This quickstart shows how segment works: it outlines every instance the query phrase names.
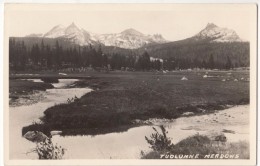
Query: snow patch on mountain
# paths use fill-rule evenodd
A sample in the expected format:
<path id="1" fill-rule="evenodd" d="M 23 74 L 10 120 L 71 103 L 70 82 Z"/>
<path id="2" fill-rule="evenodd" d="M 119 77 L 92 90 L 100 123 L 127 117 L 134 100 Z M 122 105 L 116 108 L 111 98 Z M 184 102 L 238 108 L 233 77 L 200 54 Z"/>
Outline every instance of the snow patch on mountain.
<path id="1" fill-rule="evenodd" d="M 73 22 L 72 24 L 66 27 L 62 25 L 58 25 L 54 27 L 49 31 L 43 35 L 39 34 L 40 35 L 34 34 L 29 35 L 26 37 L 34 37 L 57 38 L 63 38 L 67 39 L 73 43 L 78 44 L 82 46 L 91 44 L 93 45 L 98 44 L 102 44 L 106 46 L 114 46 L 122 48 L 131 49 L 136 49 L 149 44 L 156 43 L 164 43 L 169 42 L 163 38 L 161 34 L 147 35 L 142 33 L 132 28 L 124 30 L 120 33 L 104 34 L 98 34 L 89 32 L 82 28 L 78 28 Z M 207 39 L 211 42 L 242 42 L 243 40 L 239 37 L 235 31 L 227 28 L 223 28 L 219 27 L 212 23 L 208 23 L 206 27 L 193 37 L 191 38 L 197 41 Z"/>
<path id="2" fill-rule="evenodd" d="M 54 27 L 50 30 L 50 31 L 43 35 L 45 36 L 42 37 L 51 38 L 55 38 L 60 37 L 65 35 L 65 30 L 66 28 L 62 25 L 58 25 Z"/>
<path id="3" fill-rule="evenodd" d="M 67 27 L 65 27 L 61 25 L 56 26 L 53 28 L 42 37 L 51 38 L 60 38 L 60 37 L 68 39 L 72 42 L 76 44 L 83 45 L 93 44 L 96 43 L 95 40 L 92 39 L 90 35 L 87 31 L 83 29 L 80 29 L 73 23 Z"/>
<path id="4" fill-rule="evenodd" d="M 73 22 L 72 24 L 67 27 L 61 26 L 63 25 L 58 25 L 51 29 L 50 31 L 43 35 L 43 37 L 50 38 L 58 38 L 62 37 L 68 39 L 72 42 L 76 44 L 83 45 L 95 44 L 100 43 L 105 45 L 106 46 L 114 46 L 122 48 L 133 49 L 139 48 L 147 44 L 154 43 L 163 43 L 167 42 L 160 34 L 150 35 L 146 35 L 136 30 L 131 28 L 125 30 L 120 33 L 108 34 L 99 34 L 91 33 L 83 29 L 78 28 Z"/>
<path id="5" fill-rule="evenodd" d="M 152 43 L 163 43 L 167 42 L 162 36 L 157 34 L 153 35 L 146 35 L 136 30 L 131 28 L 123 31 L 120 33 L 111 34 L 107 34 L 99 35 L 97 38 L 100 43 L 102 43 L 107 46 L 115 46 L 123 48 L 134 49 L 139 48 L 145 45 Z"/>
<path id="6" fill-rule="evenodd" d="M 212 23 L 208 23 L 206 27 L 207 28 L 205 28 L 193 37 L 197 40 L 206 39 L 212 39 L 211 42 L 241 42 L 243 41 L 237 34 L 234 30 L 226 28 L 223 28 L 219 27 Z"/>

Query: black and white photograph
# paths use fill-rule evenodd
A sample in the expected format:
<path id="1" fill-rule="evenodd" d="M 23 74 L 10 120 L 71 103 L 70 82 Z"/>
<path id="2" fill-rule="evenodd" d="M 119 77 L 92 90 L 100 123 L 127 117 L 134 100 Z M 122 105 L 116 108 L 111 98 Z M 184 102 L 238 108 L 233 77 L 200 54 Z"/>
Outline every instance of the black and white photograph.
<path id="1" fill-rule="evenodd" d="M 5 4 L 4 29 L 5 57 L 5 107 L 4 111 L 5 129 L 5 163 L 12 165 L 29 164 L 44 164 L 48 161 L 74 165 L 81 161 L 85 164 L 107 164 L 111 162 L 124 165 L 134 162 L 134 164 L 153 164 L 192 165 L 198 162 L 210 165 L 236 163 L 240 165 L 254 165 L 256 161 L 256 81 L 257 5 L 253 4 L 75 4 L 11 4 Z M 123 159 L 130 162 L 126 164 Z"/>

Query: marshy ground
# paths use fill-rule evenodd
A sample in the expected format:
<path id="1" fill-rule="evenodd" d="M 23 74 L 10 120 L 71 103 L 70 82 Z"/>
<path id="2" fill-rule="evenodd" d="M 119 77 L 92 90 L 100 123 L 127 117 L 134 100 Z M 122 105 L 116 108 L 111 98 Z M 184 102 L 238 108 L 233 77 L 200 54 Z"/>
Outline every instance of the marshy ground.
<path id="1" fill-rule="evenodd" d="M 231 105 L 249 104 L 249 71 L 175 71 L 166 73 L 158 72 L 116 72 L 104 73 L 98 72 L 69 74 L 65 76 L 60 76 L 57 74 L 41 74 L 32 76 L 24 75 L 13 75 L 10 80 L 10 97 L 14 94 L 30 92 L 40 86 L 42 91 L 51 87 L 51 83 L 34 83 L 38 85 L 28 88 L 20 88 L 30 86 L 30 85 L 18 79 L 49 77 L 57 79 L 60 78 L 78 78 L 79 80 L 69 86 L 65 87 L 70 89 L 77 88 L 84 88 L 88 87 L 94 90 L 80 97 L 76 102 L 59 104 L 45 109 L 41 117 L 42 124 L 31 124 L 23 126 L 23 135 L 26 131 L 33 130 L 40 130 L 47 134 L 53 130 L 61 130 L 63 134 L 68 136 L 79 135 L 94 135 L 122 131 L 127 131 L 129 128 L 144 125 L 141 123 L 137 124 L 132 123 L 137 120 L 146 121 L 152 118 L 161 119 L 175 119 L 183 116 L 183 114 L 189 112 L 195 115 L 205 115 L 210 114 L 208 120 L 200 118 L 196 120 L 196 124 L 181 128 L 182 132 L 192 131 L 196 131 L 196 125 L 200 124 L 213 123 L 220 123 L 221 114 L 215 117 L 213 116 L 216 110 L 222 110 L 227 108 Z M 223 119 L 235 117 L 230 112 L 230 117 L 223 115 Z M 226 133 L 234 130 L 229 128 L 224 128 Z M 25 92 L 18 92 L 22 89 Z M 184 75 L 186 79 L 183 79 Z M 248 115 L 246 114 L 241 117 Z"/>

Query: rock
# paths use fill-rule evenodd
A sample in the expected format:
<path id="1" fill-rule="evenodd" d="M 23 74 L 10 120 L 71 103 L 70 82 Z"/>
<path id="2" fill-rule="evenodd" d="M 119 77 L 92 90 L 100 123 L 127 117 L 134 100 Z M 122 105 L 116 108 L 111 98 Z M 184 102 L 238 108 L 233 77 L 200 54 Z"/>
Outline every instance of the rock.
<path id="1" fill-rule="evenodd" d="M 37 143 L 45 141 L 45 140 L 49 138 L 44 134 L 42 132 L 36 131 L 29 131 L 22 137 L 24 137 L 28 140 L 33 142 L 37 142 Z"/>
<path id="2" fill-rule="evenodd" d="M 205 113 L 207 111 L 205 109 L 199 108 L 198 109 L 201 113 Z"/>
<path id="3" fill-rule="evenodd" d="M 181 80 L 188 80 L 188 78 L 184 76 L 184 78 L 183 76 Z"/>
<path id="4" fill-rule="evenodd" d="M 195 114 L 192 112 L 186 112 L 181 115 L 186 116 L 190 116 Z"/>
<path id="5" fill-rule="evenodd" d="M 137 124 L 141 124 L 142 121 L 138 119 L 137 119 L 133 121 L 135 122 L 133 123 Z"/>
<path id="6" fill-rule="evenodd" d="M 224 134 L 216 136 L 214 140 L 216 141 L 225 142 L 227 141 L 227 139 L 225 135 Z"/>
<path id="7" fill-rule="evenodd" d="M 68 75 L 65 73 L 59 73 L 59 75 Z"/>
<path id="8" fill-rule="evenodd" d="M 225 80 L 227 79 L 222 79 L 223 82 L 227 81 Z"/>
<path id="9" fill-rule="evenodd" d="M 207 78 L 209 76 L 205 75 L 204 74 L 203 78 Z"/>
<path id="10" fill-rule="evenodd" d="M 234 81 L 239 81 L 236 79 L 234 79 Z"/>
<path id="11" fill-rule="evenodd" d="M 61 131 L 52 131 L 49 133 L 53 136 L 54 135 L 59 135 L 63 132 Z"/>

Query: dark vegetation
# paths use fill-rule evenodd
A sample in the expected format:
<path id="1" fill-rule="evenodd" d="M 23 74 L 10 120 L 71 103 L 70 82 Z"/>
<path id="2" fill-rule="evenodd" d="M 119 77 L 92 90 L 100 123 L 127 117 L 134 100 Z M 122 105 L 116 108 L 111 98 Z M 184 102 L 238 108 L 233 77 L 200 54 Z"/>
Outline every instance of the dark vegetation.
<path id="1" fill-rule="evenodd" d="M 56 145 L 54 145 L 51 139 L 51 138 L 46 137 L 43 141 L 39 142 L 36 142 L 36 148 L 33 149 L 29 152 L 26 153 L 37 153 L 38 157 L 38 159 L 45 160 L 53 160 L 62 159 L 62 158 L 65 153 L 65 149 L 60 146 Z"/>
<path id="2" fill-rule="evenodd" d="M 10 71 L 14 71 L 53 70 L 58 70 L 66 68 L 89 68 L 97 70 L 101 69 L 106 70 L 151 71 L 149 70 L 174 70 L 194 68 L 215 69 L 228 69 L 242 67 L 249 67 L 249 42 L 218 43 L 212 43 L 208 41 L 195 41 L 187 39 L 182 41 L 146 46 L 138 49 L 132 50 L 113 47 L 108 47 L 101 45 L 77 46 L 79 45 L 72 44 L 65 40 L 59 39 L 26 38 L 25 38 L 10 38 L 9 43 Z M 163 64 L 159 59 L 150 60 L 150 57 L 159 58 L 164 60 Z"/>
<path id="3" fill-rule="evenodd" d="M 149 137 L 151 138 L 145 137 L 145 138 L 150 145 L 152 151 L 145 154 L 142 150 L 141 155 L 141 159 L 170 159 L 170 155 L 175 155 L 175 154 L 184 156 L 185 155 L 192 155 L 199 154 L 198 159 L 204 159 L 205 155 L 218 154 L 227 155 L 227 157 L 233 156 L 234 157 L 237 153 L 239 159 L 249 159 L 249 144 L 246 142 L 229 143 L 227 142 L 217 142 L 212 140 L 206 136 L 197 134 L 182 140 L 176 144 L 171 143 L 171 138 L 168 137 L 166 129 L 162 126 L 160 126 L 161 132 L 157 131 L 157 129 L 153 128 L 155 132 Z M 215 159 L 220 159 L 218 158 L 212 158 Z"/>
<path id="4" fill-rule="evenodd" d="M 105 54 L 102 50 L 102 46 L 100 45 L 96 48 L 91 45 L 82 47 L 75 45 L 71 45 L 71 47 L 64 48 L 62 44 L 57 40 L 54 45 L 46 44 L 43 39 L 42 39 L 40 44 L 36 43 L 29 47 L 25 43 L 23 40 L 17 40 L 14 38 L 10 38 L 9 43 L 10 71 L 22 71 L 45 70 L 57 70 L 67 68 L 89 68 L 99 70 L 103 69 L 104 70 L 118 69 L 131 70 L 160 70 L 162 66 L 161 62 L 158 60 L 150 60 L 150 55 L 146 52 L 139 56 L 135 55 L 122 55 L 117 53 Z"/>
<path id="5" fill-rule="evenodd" d="M 250 44 L 247 42 L 218 43 L 214 42 L 210 42 L 206 40 L 199 41 L 195 41 L 195 40 L 191 38 L 180 41 L 173 42 L 157 45 L 149 46 L 138 49 L 139 53 L 142 53 L 145 49 L 149 54 L 150 56 L 165 59 L 164 67 L 171 70 L 174 69 L 199 68 L 206 68 L 213 69 L 211 68 L 223 69 L 227 69 L 235 67 L 248 67 L 250 63 L 249 62 L 250 58 L 249 53 Z"/>
<path id="6" fill-rule="evenodd" d="M 45 83 L 57 83 L 60 81 L 56 78 L 50 77 L 44 77 L 46 78 L 41 78 L 41 80 Z"/>
<path id="7" fill-rule="evenodd" d="M 146 141 L 151 145 L 150 148 L 155 151 L 170 150 L 172 149 L 174 145 L 172 144 L 171 139 L 172 138 L 167 137 L 168 131 L 166 131 L 166 129 L 162 126 L 160 126 L 161 132 L 163 133 L 159 133 L 155 127 L 153 127 L 153 130 L 156 132 L 151 134 L 150 139 L 149 138 L 145 136 Z"/>
<path id="8" fill-rule="evenodd" d="M 15 99 L 19 98 L 20 95 L 25 95 L 31 93 L 35 90 L 45 91 L 46 89 L 50 89 L 54 86 L 48 83 L 35 82 L 24 80 L 15 79 L 11 79 L 9 82 L 9 87 L 10 85 L 9 92 L 9 98 Z"/>
<path id="9" fill-rule="evenodd" d="M 71 103 L 57 105 L 46 110 L 42 119 L 43 124 L 36 124 L 24 127 L 23 132 L 36 129 L 47 134 L 52 130 L 62 130 L 64 135 L 85 134 L 99 134 L 117 131 L 123 131 L 133 126 L 132 121 L 136 119 L 145 120 L 152 118 L 178 118 L 185 112 L 193 112 L 197 114 L 201 114 L 208 113 L 226 108 L 227 104 L 235 105 L 240 104 L 245 104 L 249 103 L 249 82 L 244 80 L 234 81 L 234 79 L 249 78 L 249 74 L 247 71 L 233 72 L 229 74 L 222 72 L 209 71 L 208 75 L 217 76 L 210 78 L 202 78 L 205 73 L 201 71 L 195 72 L 186 72 L 171 72 L 165 75 L 148 72 L 137 72 L 133 73 L 117 72 L 105 74 L 95 74 L 96 77 L 91 79 L 83 79 L 75 84 L 75 87 L 90 87 L 96 89 L 77 100 Z M 189 79 L 186 81 L 180 81 L 184 74 Z M 223 78 L 227 78 L 225 82 L 221 81 Z"/>

